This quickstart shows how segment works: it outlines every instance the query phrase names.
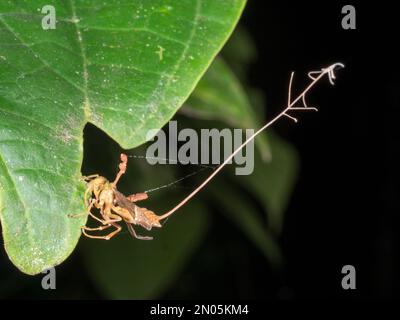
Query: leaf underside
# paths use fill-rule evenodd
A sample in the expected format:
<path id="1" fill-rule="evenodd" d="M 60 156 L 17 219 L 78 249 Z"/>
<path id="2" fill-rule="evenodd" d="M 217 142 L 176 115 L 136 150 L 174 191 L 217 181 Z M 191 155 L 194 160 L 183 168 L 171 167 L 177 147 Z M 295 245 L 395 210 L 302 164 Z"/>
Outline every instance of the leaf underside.
<path id="1" fill-rule="evenodd" d="M 82 132 L 86 123 L 90 122 L 103 130 L 124 148 L 132 148 L 146 142 L 148 129 L 159 129 L 170 119 L 187 98 L 234 28 L 244 6 L 245 0 L 162 0 L 130 1 L 126 0 L 101 2 L 93 0 L 44 1 L 1 1 L 0 6 L 0 216 L 5 247 L 12 262 L 22 271 L 28 274 L 36 274 L 65 260 L 75 247 L 80 235 L 80 227 L 86 219 L 71 219 L 67 215 L 84 211 L 82 195 L 84 187 L 80 177 L 82 158 Z M 45 5 L 54 5 L 58 22 L 55 30 L 43 30 L 41 8 Z"/>

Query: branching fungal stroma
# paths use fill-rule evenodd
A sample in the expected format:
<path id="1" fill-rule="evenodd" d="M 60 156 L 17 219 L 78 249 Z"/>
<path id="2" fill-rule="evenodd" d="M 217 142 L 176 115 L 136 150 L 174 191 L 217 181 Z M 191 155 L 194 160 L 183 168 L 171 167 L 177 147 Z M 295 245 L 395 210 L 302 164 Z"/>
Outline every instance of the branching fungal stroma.
<path id="1" fill-rule="evenodd" d="M 297 122 L 297 118 L 289 114 L 290 111 L 319 111 L 314 107 L 308 107 L 306 103 L 306 95 L 315 84 L 326 75 L 333 86 L 335 78 L 335 69 L 339 67 L 343 68 L 344 64 L 336 63 L 328 67 L 317 71 L 308 72 L 308 76 L 312 81 L 293 101 L 291 95 L 294 72 L 291 73 L 288 91 L 288 102 L 284 109 L 275 117 L 259 129 L 242 144 L 221 164 L 193 191 L 173 208 L 164 214 L 159 216 L 152 211 L 138 206 L 134 203 L 148 198 L 147 193 L 140 193 L 126 196 L 117 190 L 117 183 L 126 170 L 128 160 L 126 154 L 121 154 L 121 162 L 119 166 L 119 171 L 114 181 L 110 182 L 104 177 L 97 175 L 83 177 L 87 184 L 87 188 L 85 192 L 85 199 L 87 210 L 82 213 L 70 217 L 76 217 L 88 214 L 94 219 L 101 223 L 101 226 L 93 228 L 83 226 L 82 231 L 84 235 L 90 238 L 109 240 L 122 229 L 118 222 L 124 221 L 129 231 L 135 238 L 143 240 L 150 240 L 153 238 L 136 234 L 133 225 L 138 225 L 150 231 L 153 227 L 161 227 L 161 221 L 170 216 L 185 204 L 192 198 L 215 177 L 220 170 L 233 159 L 236 154 L 260 133 L 269 127 L 283 116 Z M 104 236 L 100 236 L 88 234 L 88 231 L 98 231 L 107 229 L 113 226 L 116 229 Z M 101 219 L 91 212 L 94 207 L 98 209 L 101 215 Z M 302 106 L 296 107 L 295 105 L 301 101 Z"/>

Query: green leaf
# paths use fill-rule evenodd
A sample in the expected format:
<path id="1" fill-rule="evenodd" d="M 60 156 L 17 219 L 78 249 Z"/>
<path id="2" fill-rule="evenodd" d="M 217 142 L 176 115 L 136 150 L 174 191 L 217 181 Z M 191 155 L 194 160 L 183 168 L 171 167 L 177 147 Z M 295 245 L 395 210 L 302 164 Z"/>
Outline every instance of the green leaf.
<path id="1" fill-rule="evenodd" d="M 72 252 L 80 236 L 80 227 L 86 219 L 70 219 L 67 214 L 83 211 L 83 184 L 79 179 L 82 160 L 82 130 L 87 122 L 91 122 L 111 136 L 124 148 L 132 148 L 144 142 L 149 129 L 159 129 L 171 118 L 189 95 L 234 28 L 245 4 L 245 0 L 194 0 L 98 1 L 94 0 L 44 1 L 1 1 L 0 9 L 0 216 L 5 247 L 12 262 L 23 272 L 33 274 L 60 263 Z M 42 5 L 52 5 L 56 8 L 57 24 L 55 30 L 42 30 Z"/>
<path id="2" fill-rule="evenodd" d="M 202 207 L 198 201 L 193 201 L 182 209 L 163 226 L 162 230 L 153 230 L 152 235 L 156 238 L 151 241 L 145 241 L 133 240 L 129 234 L 122 234 L 109 242 L 89 241 L 84 244 L 84 259 L 96 286 L 109 298 L 116 299 L 149 299 L 158 297 L 174 282 L 184 266 L 187 260 L 195 251 L 204 238 L 207 229 L 208 221 L 207 211 Z M 143 234 L 142 229 L 137 228 L 138 234 Z"/>
<path id="3" fill-rule="evenodd" d="M 282 226 L 284 213 L 292 193 L 298 174 L 298 156 L 296 151 L 292 146 L 277 135 L 272 132 L 274 131 L 269 131 L 269 139 L 272 155 L 272 160 L 268 163 L 263 162 L 259 156 L 255 155 L 254 170 L 252 174 L 238 177 L 237 181 L 256 196 L 264 207 L 267 214 L 270 229 L 276 234 L 280 233 Z"/>
<path id="4" fill-rule="evenodd" d="M 250 103 L 246 92 L 237 78 L 226 63 L 221 58 L 217 58 L 200 81 L 182 110 L 180 111 L 186 115 L 203 119 L 209 119 L 220 120 L 228 124 L 233 127 L 258 129 L 261 125 L 259 121 L 260 118 Z M 262 133 L 255 142 L 257 144 L 264 160 L 269 160 L 271 156 L 267 141 L 266 134 Z"/>

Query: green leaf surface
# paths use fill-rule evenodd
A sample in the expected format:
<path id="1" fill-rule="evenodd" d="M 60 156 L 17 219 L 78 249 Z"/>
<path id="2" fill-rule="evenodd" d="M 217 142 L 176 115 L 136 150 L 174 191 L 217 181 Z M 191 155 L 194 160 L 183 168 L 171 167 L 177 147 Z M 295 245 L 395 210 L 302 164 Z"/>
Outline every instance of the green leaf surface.
<path id="1" fill-rule="evenodd" d="M 86 221 L 68 218 L 68 214 L 83 211 L 83 183 L 79 180 L 82 160 L 82 130 L 87 122 L 91 122 L 111 136 L 124 148 L 132 148 L 144 142 L 149 129 L 162 127 L 174 114 L 189 95 L 234 28 L 244 6 L 245 0 L 186 0 L 174 1 L 140 0 L 98 1 L 93 0 L 45 1 L 0 1 L 0 216 L 5 247 L 12 262 L 23 272 L 33 275 L 60 263 L 72 252 L 80 236 L 80 227 Z M 56 8 L 57 24 L 55 30 L 43 30 L 41 8 L 45 5 L 52 5 Z"/>
<path id="2" fill-rule="evenodd" d="M 183 108 L 180 110 L 184 114 L 193 117 L 210 120 L 220 120 L 233 127 L 248 129 L 258 129 L 261 125 L 258 115 L 250 103 L 247 95 L 240 82 L 230 68 L 221 58 L 216 58 L 212 64 L 198 84 Z M 268 161 L 271 155 L 268 146 L 266 133 L 262 133 L 256 141 L 263 158 Z"/>

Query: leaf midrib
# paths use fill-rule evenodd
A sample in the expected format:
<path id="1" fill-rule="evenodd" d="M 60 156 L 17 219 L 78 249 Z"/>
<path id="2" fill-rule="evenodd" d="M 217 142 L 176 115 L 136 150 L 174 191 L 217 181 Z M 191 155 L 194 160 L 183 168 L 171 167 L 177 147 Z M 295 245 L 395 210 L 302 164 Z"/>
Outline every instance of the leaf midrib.
<path id="1" fill-rule="evenodd" d="M 83 37 L 81 32 L 77 25 L 79 20 L 76 11 L 75 0 L 70 0 L 71 9 L 72 13 L 72 21 L 76 32 L 77 40 L 81 52 L 82 64 L 83 72 L 82 72 L 84 84 L 83 92 L 84 96 L 84 101 L 83 108 L 86 120 L 88 122 L 91 117 L 91 111 L 90 102 L 88 94 L 88 80 L 89 76 L 88 71 L 88 64 L 87 60 L 86 51 L 83 45 Z"/>

